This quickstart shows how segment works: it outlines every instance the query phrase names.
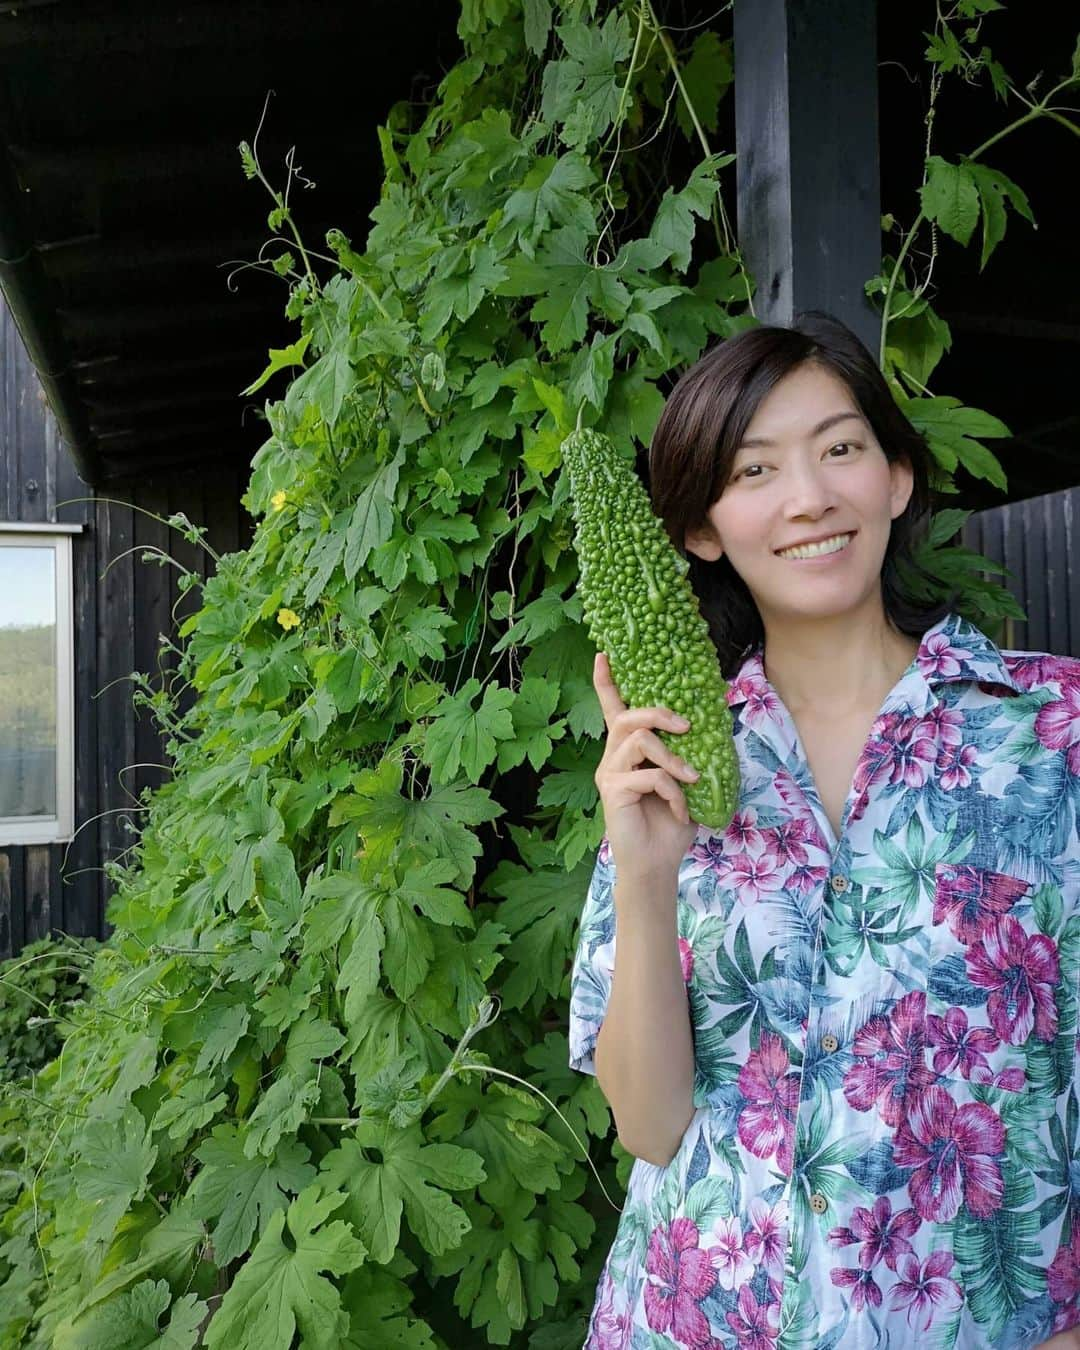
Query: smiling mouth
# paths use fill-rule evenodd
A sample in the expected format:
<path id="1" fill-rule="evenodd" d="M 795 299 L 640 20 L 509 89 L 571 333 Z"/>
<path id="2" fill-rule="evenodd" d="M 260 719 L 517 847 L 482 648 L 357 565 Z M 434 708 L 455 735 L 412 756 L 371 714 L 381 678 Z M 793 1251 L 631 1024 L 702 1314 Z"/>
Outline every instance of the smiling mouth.
<path id="1" fill-rule="evenodd" d="M 829 537 L 818 544 L 804 546 L 797 551 L 783 550 L 777 550 L 775 555 L 786 560 L 811 560 L 818 557 L 830 556 L 844 551 L 855 536 L 856 531 Z"/>

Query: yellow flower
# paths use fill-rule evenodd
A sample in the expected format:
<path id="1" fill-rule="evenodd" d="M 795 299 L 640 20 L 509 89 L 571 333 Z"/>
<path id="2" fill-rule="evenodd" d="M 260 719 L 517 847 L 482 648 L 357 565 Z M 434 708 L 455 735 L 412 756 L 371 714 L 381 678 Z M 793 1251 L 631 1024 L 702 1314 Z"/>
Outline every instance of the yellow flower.
<path id="1" fill-rule="evenodd" d="M 279 511 L 283 509 L 287 501 L 287 493 L 283 490 L 278 490 L 272 495 L 271 500 L 272 505 L 275 511 Z"/>
<path id="2" fill-rule="evenodd" d="M 287 631 L 292 628 L 300 625 L 301 621 L 300 617 L 293 611 L 287 608 L 281 608 L 278 612 L 277 617 L 277 621 L 281 627 Z"/>

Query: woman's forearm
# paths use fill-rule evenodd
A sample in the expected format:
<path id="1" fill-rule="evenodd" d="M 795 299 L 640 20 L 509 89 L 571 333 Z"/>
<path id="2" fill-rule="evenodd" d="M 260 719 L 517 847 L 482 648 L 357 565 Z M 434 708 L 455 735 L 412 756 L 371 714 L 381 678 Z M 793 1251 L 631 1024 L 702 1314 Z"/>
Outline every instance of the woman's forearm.
<path id="1" fill-rule="evenodd" d="M 693 1113 L 694 1054 L 688 1002 L 680 964 L 676 918 L 676 878 L 618 877 L 615 886 L 616 939 L 614 968 L 606 1015 L 598 1037 L 595 1057 L 598 1080 L 613 1113 L 620 1142 L 631 1154 L 657 1165 L 667 1165 L 675 1153 Z"/>

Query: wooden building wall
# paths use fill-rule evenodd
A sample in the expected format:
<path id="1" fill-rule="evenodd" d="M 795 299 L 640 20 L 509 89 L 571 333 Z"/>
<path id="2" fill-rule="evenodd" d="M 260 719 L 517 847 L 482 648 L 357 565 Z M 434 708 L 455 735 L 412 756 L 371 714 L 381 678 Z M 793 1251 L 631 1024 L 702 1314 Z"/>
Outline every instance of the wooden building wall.
<path id="1" fill-rule="evenodd" d="M 179 594 L 177 568 L 140 562 L 141 551 L 149 546 L 169 551 L 183 566 L 207 577 L 213 559 L 144 511 L 165 517 L 182 510 L 196 524 L 208 526 L 208 540 L 219 555 L 249 546 L 254 523 L 239 502 L 249 477 L 246 465 L 229 464 L 228 455 L 187 468 L 143 472 L 93 492 L 75 475 L 10 315 L 0 301 L 0 522 L 81 521 L 85 530 L 73 538 L 75 693 L 75 838 L 68 844 L 0 847 L 0 957 L 18 952 L 25 944 L 54 931 L 103 937 L 108 882 L 102 866 L 131 846 L 140 816 L 138 797 L 144 786 L 157 787 L 168 772 L 160 739 L 147 709 L 133 709 L 130 671 L 147 671 L 156 689 L 176 658 L 160 659 L 158 634 L 174 635 L 185 617 L 198 605 L 198 593 Z M 57 505 L 79 496 L 93 500 Z"/>
<path id="2" fill-rule="evenodd" d="M 995 576 L 1018 598 L 1028 617 L 1026 621 L 1007 619 L 998 645 L 1004 649 L 1042 651 L 1080 658 L 1080 486 L 973 513 L 967 522 L 962 536 L 964 545 L 1004 565 L 1012 575 Z"/>

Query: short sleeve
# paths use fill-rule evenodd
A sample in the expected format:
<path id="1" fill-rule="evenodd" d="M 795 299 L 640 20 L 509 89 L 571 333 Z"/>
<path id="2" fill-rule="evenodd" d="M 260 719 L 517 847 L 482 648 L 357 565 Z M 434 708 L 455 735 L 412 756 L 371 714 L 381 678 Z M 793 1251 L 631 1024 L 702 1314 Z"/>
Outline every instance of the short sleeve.
<path id="1" fill-rule="evenodd" d="M 584 1073 L 595 1074 L 594 1053 L 598 1034 L 605 1015 L 611 986 L 615 954 L 615 918 L 613 896 L 616 870 L 606 838 L 601 843 L 582 910 L 576 950 L 571 973 L 569 1025 L 569 1063 L 571 1068 Z"/>

